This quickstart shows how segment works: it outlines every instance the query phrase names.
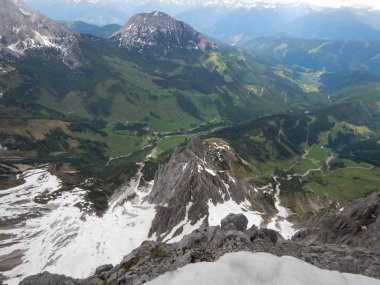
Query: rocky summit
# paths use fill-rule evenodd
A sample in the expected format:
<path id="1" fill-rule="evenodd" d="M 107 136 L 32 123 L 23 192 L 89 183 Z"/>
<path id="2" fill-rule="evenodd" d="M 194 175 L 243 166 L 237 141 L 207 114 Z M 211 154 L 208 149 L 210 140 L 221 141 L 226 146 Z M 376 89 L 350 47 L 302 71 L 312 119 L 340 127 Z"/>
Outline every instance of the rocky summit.
<path id="1" fill-rule="evenodd" d="M 161 12 L 152 12 L 150 13 L 140 13 L 131 18 L 120 30 L 113 34 L 112 39 L 118 41 L 119 45 L 133 51 L 145 54 L 163 55 L 167 55 L 178 50 L 203 51 L 210 49 L 216 49 L 217 45 L 208 39 L 202 34 L 184 22 L 178 21 L 165 13 Z"/>
<path id="2" fill-rule="evenodd" d="M 211 262 L 216 260 L 227 253 L 243 251 L 252 252 L 267 252 L 279 256 L 293 256 L 324 269 L 365 275 L 379 278 L 380 255 L 376 253 L 342 245 L 326 245 L 315 243 L 308 245 L 297 242 L 283 240 L 279 234 L 272 230 L 266 229 L 261 230 L 254 226 L 247 229 L 247 220 L 244 215 L 228 215 L 222 222 L 220 226 L 201 228 L 186 236 L 178 243 L 168 244 L 160 242 L 149 241 L 145 242 L 130 254 L 124 257 L 121 263 L 115 266 L 109 265 L 104 265 L 97 268 L 94 275 L 86 279 L 80 280 L 61 275 L 52 274 L 45 272 L 41 274 L 29 277 L 22 281 L 20 285 L 75 285 L 109 285 L 114 284 L 125 285 L 130 284 L 139 285 L 151 280 L 167 272 L 175 270 L 191 263 L 202 262 Z"/>
<path id="3" fill-rule="evenodd" d="M 19 0 L 2 0 L 0 3 L 0 56 L 11 55 L 18 57 L 24 55 L 27 50 L 38 49 L 51 48 L 59 51 L 63 61 L 67 64 L 73 67 L 77 67 L 81 65 L 80 54 L 77 37 L 75 34 L 68 31 L 55 22 L 38 12 L 34 12 L 27 7 Z"/>

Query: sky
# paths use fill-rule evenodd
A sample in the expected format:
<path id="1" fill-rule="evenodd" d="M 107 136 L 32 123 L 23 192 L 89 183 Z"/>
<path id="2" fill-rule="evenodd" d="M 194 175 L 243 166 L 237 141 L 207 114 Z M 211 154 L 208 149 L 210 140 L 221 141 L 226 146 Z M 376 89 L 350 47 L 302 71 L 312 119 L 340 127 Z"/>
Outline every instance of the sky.
<path id="1" fill-rule="evenodd" d="M 353 6 L 356 7 L 370 7 L 380 9 L 380 0 L 360 0 L 362 1 L 356 0 L 305 0 L 301 0 L 297 1 L 293 0 L 270 0 L 270 2 L 285 3 L 290 3 L 299 2 L 311 4 L 316 6 L 331 7 Z M 251 1 L 247 0 L 247 3 Z"/>
<path id="2" fill-rule="evenodd" d="M 300 3 L 311 4 L 315 6 L 328 7 L 333 7 L 337 8 L 342 7 L 359 7 L 380 9 L 380 0 L 211 0 L 211 2 L 217 2 L 217 1 L 233 3 L 234 1 L 238 1 L 248 3 L 262 2 L 277 3 Z M 41 2 L 52 2 L 56 1 L 77 2 L 84 1 L 96 3 L 98 2 L 102 3 L 113 2 L 135 2 L 135 3 L 147 1 L 148 0 L 38 0 Z M 186 0 L 176 0 L 173 2 L 181 2 L 186 3 Z M 30 2 L 34 2 L 37 0 L 23 0 L 27 3 Z M 161 2 L 159 1 L 165 2 L 165 0 L 150 0 L 153 1 Z M 195 2 L 193 0 L 188 2 Z M 201 0 L 196 1 L 201 2 Z"/>

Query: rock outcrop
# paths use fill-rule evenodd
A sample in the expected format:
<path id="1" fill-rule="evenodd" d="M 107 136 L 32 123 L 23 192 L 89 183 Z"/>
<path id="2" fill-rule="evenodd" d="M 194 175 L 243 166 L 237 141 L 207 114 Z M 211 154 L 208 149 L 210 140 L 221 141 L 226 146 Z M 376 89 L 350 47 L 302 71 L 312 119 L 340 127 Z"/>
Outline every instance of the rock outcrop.
<path id="1" fill-rule="evenodd" d="M 271 211 L 271 206 L 266 199 L 264 193 L 258 190 L 244 179 L 246 165 L 226 142 L 219 140 L 210 140 L 202 141 L 199 137 L 194 137 L 185 148 L 180 149 L 175 152 L 168 163 L 159 167 L 155 177 L 153 188 L 148 197 L 148 203 L 156 205 L 156 215 L 153 221 L 149 235 L 154 235 L 164 238 L 170 238 L 182 233 L 183 227 L 179 226 L 176 231 L 169 236 L 166 235 L 182 221 L 191 225 L 200 224 L 209 225 L 210 208 L 229 203 L 243 208 L 247 211 L 254 211 L 263 214 Z"/>
<path id="2" fill-rule="evenodd" d="M 163 12 L 140 13 L 133 17 L 118 31 L 113 34 L 112 39 L 116 40 L 119 44 L 122 47 L 145 54 L 154 55 L 166 55 L 177 50 L 204 51 L 210 49 L 216 49 L 217 45 L 208 39 L 202 34 L 198 32 L 189 25 L 180 21 L 176 20 Z"/>
<path id="3" fill-rule="evenodd" d="M 230 215 L 222 221 L 223 227 L 218 226 L 199 229 L 186 236 L 178 243 L 169 244 L 151 241 L 144 242 L 141 246 L 125 257 L 120 264 L 114 267 L 108 265 L 99 267 L 94 275 L 86 279 L 79 280 L 59 275 L 44 273 L 26 278 L 19 285 L 70 285 L 74 284 L 81 285 L 142 284 L 153 279 L 166 272 L 175 270 L 188 264 L 204 261 L 214 261 L 226 253 L 242 251 L 255 252 L 265 252 L 280 256 L 286 255 L 296 257 L 323 269 L 335 270 L 343 272 L 366 275 L 371 277 L 380 278 L 380 252 L 376 253 L 346 246 L 314 244 L 307 245 L 298 242 L 283 240 L 279 234 L 271 230 L 259 230 L 254 226 L 248 229 L 243 226 L 247 222 L 242 215 Z"/>
<path id="4" fill-rule="evenodd" d="M 373 250 L 380 250 L 380 191 L 372 194 L 365 198 L 355 200 L 343 208 L 337 211 L 329 211 L 319 216 L 314 216 L 306 223 L 305 228 L 297 233 L 293 238 L 295 241 L 316 242 L 339 244 L 344 244 L 357 247 L 362 247 Z"/>

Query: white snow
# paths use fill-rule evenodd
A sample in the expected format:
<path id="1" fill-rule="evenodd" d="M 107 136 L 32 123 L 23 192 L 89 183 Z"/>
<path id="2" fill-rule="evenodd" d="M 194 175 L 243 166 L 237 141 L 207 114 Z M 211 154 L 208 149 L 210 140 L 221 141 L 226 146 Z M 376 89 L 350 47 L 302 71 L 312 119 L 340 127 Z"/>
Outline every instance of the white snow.
<path id="1" fill-rule="evenodd" d="M 236 180 L 227 172 L 227 174 L 230 180 L 231 181 L 235 184 L 236 184 Z"/>
<path id="2" fill-rule="evenodd" d="M 147 196 L 153 184 L 138 188 L 141 176 L 141 172 L 131 181 L 129 186 L 112 200 L 108 211 L 101 218 L 89 212 L 88 202 L 83 211 L 77 207 L 78 203 L 84 203 L 85 191 L 78 188 L 73 190 L 60 193 L 61 181 L 46 170 L 30 170 L 23 175 L 26 182 L 22 185 L 1 192 L 0 209 L 1 221 L 23 215 L 27 215 L 15 227 L 0 228 L 0 234 L 10 234 L 14 236 L 0 242 L 0 258 L 17 250 L 24 252 L 23 263 L 11 270 L 3 273 L 11 280 L 7 280 L 9 285 L 17 284 L 22 279 L 29 275 L 47 271 L 78 277 L 85 277 L 92 273 L 97 266 L 107 263 L 119 264 L 122 257 L 140 245 L 143 241 L 148 239 L 148 233 L 155 214 L 154 206 L 142 201 Z M 33 201 L 41 193 L 49 193 L 57 196 L 45 204 L 39 204 Z M 134 191 L 137 197 L 128 200 L 127 198 Z"/>
<path id="3" fill-rule="evenodd" d="M 206 167 L 205 166 L 205 170 L 213 176 L 217 176 L 216 175 L 215 171 L 212 170 Z"/>
<path id="4" fill-rule="evenodd" d="M 208 209 L 209 215 L 208 222 L 210 226 L 216 226 L 220 225 L 222 219 L 224 219 L 227 215 L 231 213 L 236 214 L 243 214 L 247 217 L 248 221 L 248 227 L 255 225 L 259 227 L 263 220 L 260 213 L 250 210 L 250 205 L 248 201 L 241 203 L 240 205 L 231 199 L 221 204 L 214 205 L 210 200 L 208 204 Z"/>
<path id="5" fill-rule="evenodd" d="M 14 2 L 18 7 L 21 13 L 25 16 L 30 16 L 31 14 L 30 12 L 23 9 L 23 5 L 24 4 L 20 3 L 20 1 L 16 0 L 18 1 L 14 1 Z"/>
<path id="6" fill-rule="evenodd" d="M 230 147 L 228 143 L 224 141 L 217 141 L 219 142 L 214 142 L 213 145 L 214 148 L 218 150 L 230 150 Z"/>
<path id="7" fill-rule="evenodd" d="M 198 162 L 197 167 L 198 173 L 201 173 L 203 169 L 203 168 Z"/>
<path id="8" fill-rule="evenodd" d="M 275 200 L 276 198 L 275 206 L 278 212 L 271 220 L 268 224 L 266 228 L 271 229 L 278 231 L 285 239 L 291 239 L 291 238 L 297 231 L 294 227 L 292 223 L 287 220 L 287 219 L 291 214 L 290 210 L 286 208 L 281 205 L 280 194 L 280 188 L 281 184 L 278 182 L 278 178 L 274 176 L 274 178 L 276 182 L 276 187 Z"/>
<path id="9" fill-rule="evenodd" d="M 212 284 L 225 285 L 289 285 L 355 285 L 380 285 L 380 280 L 375 279 L 363 276 L 324 270 L 320 269 L 301 260 L 291 257 L 286 256 L 280 257 L 265 253 L 259 253 L 239 252 L 224 255 L 218 260 L 214 262 L 202 262 L 188 265 L 173 272 L 169 272 L 145 284 L 148 285 L 191 285 L 195 284 L 200 285 L 208 285 Z"/>
<path id="10" fill-rule="evenodd" d="M 60 48 L 56 45 L 56 44 L 51 41 L 48 37 L 41 34 L 37 31 L 34 30 L 33 32 L 35 33 L 35 39 L 39 41 L 43 46 L 48 47 Z"/>
<path id="11" fill-rule="evenodd" d="M 19 39 L 17 42 L 12 44 L 6 47 L 9 49 L 13 51 L 14 52 L 18 53 L 20 52 L 18 48 L 16 47 L 19 45 L 20 41 Z"/>

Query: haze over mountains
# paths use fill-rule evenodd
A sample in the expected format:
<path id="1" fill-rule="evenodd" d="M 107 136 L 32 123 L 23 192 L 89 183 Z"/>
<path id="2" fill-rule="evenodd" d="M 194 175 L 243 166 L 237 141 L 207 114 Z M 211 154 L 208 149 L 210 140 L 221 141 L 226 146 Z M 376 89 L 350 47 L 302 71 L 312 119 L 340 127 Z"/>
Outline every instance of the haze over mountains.
<path id="1" fill-rule="evenodd" d="M 339 8 L 320 7 L 307 4 L 277 4 L 261 2 L 217 1 L 142 1 L 53 1 L 41 1 L 29 0 L 27 3 L 36 10 L 39 10 L 54 19 L 61 20 L 76 21 L 80 20 L 92 24 L 103 25 L 116 23 L 123 24 L 133 15 L 140 12 L 163 11 L 178 19 L 190 24 L 200 31 L 214 38 L 233 44 L 246 41 L 252 38 L 274 36 L 285 36 L 316 39 L 356 40 L 380 40 L 380 11 L 372 8 L 367 8 L 350 6 Z"/>

